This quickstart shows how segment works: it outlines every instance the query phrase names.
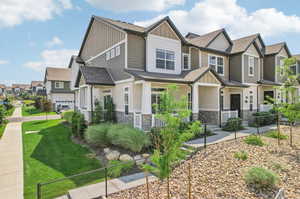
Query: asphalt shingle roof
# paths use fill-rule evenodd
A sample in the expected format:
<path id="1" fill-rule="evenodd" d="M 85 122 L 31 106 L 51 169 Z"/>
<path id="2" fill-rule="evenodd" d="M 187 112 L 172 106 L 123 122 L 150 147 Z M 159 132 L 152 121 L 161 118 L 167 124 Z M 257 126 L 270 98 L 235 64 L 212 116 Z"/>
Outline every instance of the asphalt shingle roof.
<path id="1" fill-rule="evenodd" d="M 71 70 L 68 68 L 61 68 L 47 67 L 46 70 L 46 80 L 53 81 L 71 81 Z"/>
<path id="2" fill-rule="evenodd" d="M 87 84 L 98 85 L 114 85 L 114 81 L 112 80 L 111 76 L 107 70 L 106 68 L 98 67 L 82 66 L 81 65 L 80 70 Z"/>
<path id="3" fill-rule="evenodd" d="M 208 44 L 218 35 L 222 32 L 224 31 L 224 29 L 220 29 L 203 35 L 198 36 L 200 37 L 195 37 L 191 39 L 187 39 L 187 41 L 194 45 L 201 47 L 207 47 Z"/>
<path id="4" fill-rule="evenodd" d="M 275 54 L 279 53 L 282 48 L 283 48 L 285 44 L 286 43 L 283 42 L 279 43 L 271 45 L 266 46 L 265 54 L 268 55 Z"/>
<path id="5" fill-rule="evenodd" d="M 233 41 L 233 45 L 231 50 L 231 54 L 241 53 L 242 52 L 246 51 L 252 42 L 257 38 L 259 34 L 256 34 L 252 35 L 245 37 L 234 40 Z"/>

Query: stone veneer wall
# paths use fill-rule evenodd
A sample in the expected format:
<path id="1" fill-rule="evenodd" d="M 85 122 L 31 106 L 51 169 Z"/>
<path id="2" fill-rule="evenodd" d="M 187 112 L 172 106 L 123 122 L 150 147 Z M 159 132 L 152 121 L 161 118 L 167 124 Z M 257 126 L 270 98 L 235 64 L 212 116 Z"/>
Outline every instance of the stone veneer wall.
<path id="1" fill-rule="evenodd" d="M 116 118 L 118 123 L 125 123 L 130 125 L 133 126 L 133 113 L 129 113 L 128 115 L 125 115 L 125 112 L 122 112 L 116 111 Z"/>
<path id="2" fill-rule="evenodd" d="M 248 121 L 250 124 L 253 120 L 253 118 L 252 114 L 257 112 L 256 108 L 255 110 L 249 111 L 251 110 L 242 110 L 241 112 L 241 116 L 243 120 L 244 121 Z"/>
<path id="3" fill-rule="evenodd" d="M 200 120 L 205 118 L 206 121 L 205 122 L 209 124 L 219 125 L 219 112 L 217 111 L 199 111 L 199 118 Z"/>

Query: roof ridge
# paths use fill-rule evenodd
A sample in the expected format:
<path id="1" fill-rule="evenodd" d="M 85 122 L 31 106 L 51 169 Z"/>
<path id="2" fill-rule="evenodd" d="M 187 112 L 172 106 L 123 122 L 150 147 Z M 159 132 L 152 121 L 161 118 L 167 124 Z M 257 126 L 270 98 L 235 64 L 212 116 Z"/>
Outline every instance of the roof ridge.
<path id="1" fill-rule="evenodd" d="M 282 45 L 286 44 L 286 42 L 280 42 L 278 43 L 273 44 L 269 45 L 265 45 L 268 47 L 269 46 Z"/>
<path id="2" fill-rule="evenodd" d="M 246 36 L 233 40 L 232 39 L 233 42 L 236 41 L 243 39 L 245 39 L 251 37 L 256 36 L 256 37 L 260 35 L 259 33 L 254 33 L 256 34 L 253 34 Z"/>
<path id="3" fill-rule="evenodd" d="M 94 17 L 99 18 L 106 21 L 109 20 L 111 20 L 115 22 L 119 22 L 122 23 L 136 26 L 142 28 L 147 28 L 139 25 L 137 25 L 136 24 L 129 22 L 123 21 L 118 19 L 114 19 L 105 17 L 94 15 L 93 14 Z"/>

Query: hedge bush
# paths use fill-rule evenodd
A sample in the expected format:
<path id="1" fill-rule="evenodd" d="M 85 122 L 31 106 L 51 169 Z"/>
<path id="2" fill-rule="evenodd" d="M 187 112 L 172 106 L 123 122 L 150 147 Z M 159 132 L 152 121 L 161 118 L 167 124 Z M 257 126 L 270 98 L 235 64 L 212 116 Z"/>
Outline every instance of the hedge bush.
<path id="1" fill-rule="evenodd" d="M 239 118 L 229 118 L 225 124 L 225 125 L 222 129 L 225 131 L 235 131 L 244 129 L 244 127 L 242 125 L 242 120 Z"/>
<path id="2" fill-rule="evenodd" d="M 271 171 L 264 168 L 258 167 L 253 167 L 248 170 L 249 171 L 245 174 L 244 178 L 247 184 L 248 184 L 260 189 L 261 188 L 271 187 L 275 185 L 278 182 L 279 178 L 276 174 Z"/>
<path id="3" fill-rule="evenodd" d="M 249 136 L 244 139 L 244 142 L 250 145 L 261 146 L 265 145 L 264 144 L 264 143 L 261 138 L 261 137 L 255 135 L 251 135 Z"/>
<path id="4" fill-rule="evenodd" d="M 275 115 L 270 112 L 257 112 L 253 114 L 253 126 L 264 126 L 274 124 L 276 122 L 276 118 Z"/>
<path id="5" fill-rule="evenodd" d="M 112 144 L 116 146 L 122 147 L 122 148 L 130 150 L 134 152 L 139 152 L 145 147 L 146 147 L 150 146 L 151 142 L 150 141 L 149 136 L 142 131 L 138 129 L 133 128 L 127 125 L 120 124 L 116 124 L 114 125 L 113 125 L 108 129 L 107 136 L 111 143 Z"/>
<path id="6" fill-rule="evenodd" d="M 87 142 L 91 144 L 96 145 L 103 147 L 104 147 L 110 144 L 110 142 L 108 138 L 107 137 L 107 132 L 108 130 L 111 126 L 111 124 L 99 124 L 101 125 L 96 125 L 90 126 L 88 127 L 85 133 L 85 138 Z"/>
<path id="7" fill-rule="evenodd" d="M 67 122 L 71 124 L 72 123 L 72 119 L 73 115 L 75 112 L 73 111 L 67 111 L 62 113 L 62 118 L 67 121 Z"/>

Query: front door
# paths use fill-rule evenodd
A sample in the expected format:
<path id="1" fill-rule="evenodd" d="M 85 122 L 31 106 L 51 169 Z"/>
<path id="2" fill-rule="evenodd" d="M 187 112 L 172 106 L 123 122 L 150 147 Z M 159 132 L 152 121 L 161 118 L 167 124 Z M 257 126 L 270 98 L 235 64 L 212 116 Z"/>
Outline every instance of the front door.
<path id="1" fill-rule="evenodd" d="M 233 110 L 238 110 L 238 115 L 240 118 L 241 110 L 241 95 L 239 94 L 231 94 L 230 97 L 230 109 Z"/>
<path id="2" fill-rule="evenodd" d="M 274 91 L 264 91 L 264 102 L 274 103 L 272 101 L 273 98 L 274 100 Z"/>

